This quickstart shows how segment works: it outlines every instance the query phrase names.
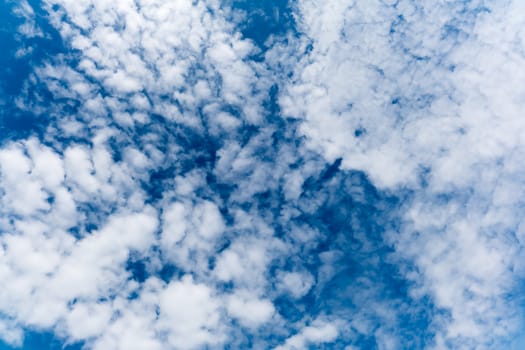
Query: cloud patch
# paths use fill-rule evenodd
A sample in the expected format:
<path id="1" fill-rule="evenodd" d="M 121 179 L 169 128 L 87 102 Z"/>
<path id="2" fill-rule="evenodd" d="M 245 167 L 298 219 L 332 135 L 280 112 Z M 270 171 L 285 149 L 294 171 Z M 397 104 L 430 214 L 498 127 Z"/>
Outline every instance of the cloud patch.
<path id="1" fill-rule="evenodd" d="M 252 348 L 256 349 L 357 348 L 480 349 L 501 347 L 522 325 L 518 295 L 523 272 L 522 252 L 521 80 L 521 20 L 512 14 L 523 10 L 518 2 L 449 1 L 440 3 L 408 1 L 299 1 L 282 5 L 210 1 L 89 1 L 45 0 L 41 9 L 22 1 L 17 11 L 26 23 L 20 28 L 27 39 L 49 35 L 36 14 L 43 12 L 62 39 L 66 52 L 38 61 L 16 97 L 16 109 L 45 122 L 40 133 L 23 134 L 4 140 L 0 148 L 0 271 L 0 337 L 13 346 L 22 345 L 25 331 L 49 332 L 65 343 L 78 344 L 90 349 L 193 349 Z M 263 14 L 268 32 L 254 33 L 255 14 Z"/>

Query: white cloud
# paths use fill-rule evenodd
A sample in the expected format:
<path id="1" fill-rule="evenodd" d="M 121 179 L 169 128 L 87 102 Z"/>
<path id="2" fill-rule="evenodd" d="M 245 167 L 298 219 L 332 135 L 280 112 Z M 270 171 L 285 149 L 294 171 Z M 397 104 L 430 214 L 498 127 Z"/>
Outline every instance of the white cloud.
<path id="1" fill-rule="evenodd" d="M 41 142 L 33 138 L 3 145 L 0 151 L 0 279 L 6 284 L 0 291 L 0 336 L 9 343 L 20 344 L 24 327 L 49 330 L 70 341 L 85 341 L 88 349 L 177 349 L 220 348 L 242 333 L 272 332 L 283 342 L 279 349 L 301 349 L 350 338 L 353 333 L 374 337 L 380 349 L 397 348 L 401 341 L 392 328 L 399 310 L 380 299 L 382 295 L 368 275 L 356 281 L 351 297 L 358 303 L 347 324 L 305 317 L 288 325 L 273 298 L 290 297 L 297 303 L 310 292 L 318 298 L 337 275 L 343 252 L 331 248 L 313 257 L 319 265 L 315 277 L 300 266 L 288 267 L 314 251 L 325 232 L 294 222 L 299 216 L 315 216 L 327 198 L 315 191 L 306 199 L 306 189 L 328 163 L 342 157 L 341 169 L 365 171 L 376 187 L 394 196 L 401 191 L 411 192 L 402 208 L 403 223 L 397 232 L 387 232 L 383 238 L 397 251 L 388 258 L 410 271 L 404 277 L 411 282 L 409 293 L 415 303 L 429 295 L 437 312 L 429 316 L 436 348 L 484 348 L 513 332 L 521 317 L 505 296 L 513 292 L 517 272 L 524 273 L 516 240 L 523 243 L 522 216 L 522 92 L 521 17 L 520 3 L 491 4 L 491 12 L 477 11 L 474 2 L 415 3 L 411 1 L 298 1 L 294 10 L 302 37 L 289 36 L 265 54 L 266 63 L 249 61 L 256 49 L 226 19 L 233 14 L 218 1 L 86 1 L 48 0 L 46 6 L 65 43 L 78 51 L 78 63 L 59 57 L 37 69 L 28 84 L 44 83 L 55 98 L 56 107 L 39 107 L 39 98 L 21 97 L 16 103 L 51 120 Z M 279 104 L 286 117 L 300 119 L 299 133 L 285 122 L 265 124 L 264 96 L 274 79 L 282 79 Z M 145 264 L 145 281 L 134 280 L 126 266 L 130 258 Z M 357 203 L 365 197 L 364 189 L 358 186 L 347 189 Z M 174 266 L 173 276 L 154 277 L 165 263 Z M 20 6 L 31 25 L 32 10 L 25 1 Z M 254 339 L 254 347 L 269 348 L 264 340 Z M 382 327 L 373 326 L 374 316 L 382 321 Z M 292 138 L 290 146 L 277 138 Z M 154 199 L 148 188 L 161 193 Z"/>
<path id="2" fill-rule="evenodd" d="M 160 295 L 160 309 L 159 324 L 160 330 L 167 331 L 168 343 L 173 347 L 179 349 L 193 349 L 208 345 L 213 345 L 221 342 L 224 338 L 216 331 L 220 326 L 220 320 L 219 305 L 218 301 L 214 298 L 212 290 L 205 285 L 194 283 L 191 277 L 185 275 L 180 282 L 171 282 Z"/>
<path id="3" fill-rule="evenodd" d="M 6 211 L 12 210 L 23 215 L 30 215 L 40 210 L 47 211 L 50 207 L 47 201 L 48 195 L 42 185 L 41 179 L 32 175 L 33 165 L 30 159 L 24 154 L 24 150 L 21 144 L 13 144 L 0 151 L 0 169 L 2 177 L 2 188 L 5 193 L 2 199 L 3 205 Z M 46 177 L 45 180 L 48 180 L 47 174 L 42 173 L 41 165 L 35 171 Z"/>
<path id="4" fill-rule="evenodd" d="M 15 346 L 21 346 L 23 339 L 23 330 L 15 326 L 10 322 L 3 319 L 0 323 L 0 334 L 2 338 L 7 344 L 11 344 Z"/>
<path id="5" fill-rule="evenodd" d="M 247 327 L 257 327 L 269 321 L 272 316 L 275 312 L 275 309 L 271 301 L 264 299 L 257 299 L 248 291 L 237 291 L 236 293 L 228 297 L 227 308 L 228 314 L 237 319 L 238 319 L 241 324 Z"/>
<path id="6" fill-rule="evenodd" d="M 486 346 L 511 333 L 519 324 L 512 305 L 505 295 L 512 292 L 517 278 L 515 267 L 520 264 L 516 241 L 522 214 L 522 178 L 515 170 L 520 167 L 515 155 L 522 147 L 523 124 L 520 116 L 523 106 L 522 74 L 518 67 L 524 63 L 521 35 L 522 22 L 514 15 L 523 5 L 516 1 L 486 4 L 454 2 L 425 2 L 399 1 L 393 6 L 382 1 L 300 1 L 296 12 L 301 31 L 311 40 L 312 50 L 303 57 L 298 56 L 293 76 L 285 85 L 279 101 L 286 116 L 302 118 L 301 130 L 311 148 L 320 152 L 330 162 L 342 156 L 342 168 L 365 171 L 377 187 L 393 192 L 406 189 L 414 192 L 413 197 L 404 206 L 406 221 L 399 232 L 392 232 L 386 237 L 396 248 L 399 260 L 408 258 L 421 272 L 412 278 L 422 292 L 433 297 L 435 305 L 451 312 L 450 322 L 436 314 L 438 347 L 473 348 Z M 289 175 L 290 194 L 299 192 L 293 186 L 295 180 Z"/>
<path id="7" fill-rule="evenodd" d="M 42 37 L 45 35 L 36 23 L 35 18 L 35 13 L 32 7 L 27 0 L 22 0 L 17 2 L 13 10 L 14 14 L 24 19 L 24 23 L 18 27 L 18 33 L 22 35 L 23 37 L 28 38 Z"/>
<path id="8" fill-rule="evenodd" d="M 231 244 L 229 248 L 222 252 L 217 258 L 214 274 L 219 280 L 227 282 L 231 281 L 240 287 L 248 288 L 256 293 L 262 292 L 268 282 L 266 276 L 266 271 L 271 260 L 279 250 L 285 248 L 277 241 L 273 241 L 269 236 L 267 240 L 259 239 L 244 239 L 239 237 Z"/>
<path id="9" fill-rule="evenodd" d="M 209 201 L 204 201 L 198 204 L 177 202 L 170 204 L 163 214 L 163 227 L 161 235 L 161 245 L 166 259 L 175 263 L 180 267 L 190 271 L 197 271 L 208 270 L 208 259 L 213 255 L 215 251 L 214 247 L 216 242 L 224 232 L 225 226 L 222 216 L 215 204 Z"/>
<path id="10" fill-rule="evenodd" d="M 202 124 L 197 115 L 197 108 L 215 103 L 236 105 L 242 113 L 242 117 L 251 123 L 261 122 L 261 95 L 254 93 L 254 87 L 263 83 L 264 79 L 256 79 L 257 65 L 244 60 L 254 49 L 250 42 L 241 38 L 234 30 L 233 26 L 225 20 L 227 10 L 214 1 L 191 2 L 186 0 L 173 3 L 153 1 L 107 3 L 103 1 L 76 2 L 65 0 L 51 0 L 46 2 L 49 6 L 52 22 L 73 47 L 81 51 L 82 56 L 75 72 L 97 81 L 100 86 L 91 86 L 66 78 L 73 90 L 84 96 L 102 87 L 111 93 L 111 99 L 117 98 L 127 102 L 130 95 L 138 96 L 146 90 L 149 101 L 142 100 L 138 105 L 136 96 L 132 101 L 134 105 L 160 115 L 167 119 L 196 128 L 202 128 Z M 92 104 L 97 107 L 100 114 L 107 107 L 116 117 L 116 121 L 123 126 L 132 126 L 133 120 L 120 110 L 113 108 L 101 99 Z M 223 116 L 217 123 L 229 132 L 240 126 L 239 122 Z M 49 81 L 50 72 L 41 71 L 40 78 Z M 193 74 L 200 79 L 198 85 L 193 82 Z M 210 124 L 216 123 L 214 116 L 210 115 Z M 64 16 L 78 27 L 73 26 L 67 21 L 63 21 Z M 86 113 L 85 118 L 92 120 L 93 116 Z M 58 10 L 52 10 L 52 5 L 58 5 Z M 62 89 L 56 85 L 55 90 Z"/>
<path id="11" fill-rule="evenodd" d="M 13 319 L 13 324 L 52 331 L 69 341 L 86 341 L 86 347 L 96 349 L 143 349 L 220 347 L 227 338 L 233 317 L 250 329 L 270 321 L 276 311 L 271 301 L 261 295 L 267 285 L 265 273 L 278 245 L 257 239 L 257 235 L 271 235 L 273 231 L 260 217 L 252 224 L 251 213 L 235 219 L 237 226 L 254 236 L 238 246 L 256 254 L 237 253 L 262 274 L 253 278 L 251 270 L 245 269 L 240 274 L 224 272 L 244 288 L 241 294 L 216 291 L 215 286 L 226 280 L 217 277 L 212 258 L 231 233 L 221 210 L 224 204 L 217 194 L 210 195 L 205 171 L 181 171 L 179 160 L 191 158 L 177 138 L 187 131 L 229 137 L 243 125 L 261 123 L 263 94 L 256 91 L 268 81 L 255 75 L 261 64 L 246 60 L 255 48 L 227 22 L 228 10 L 215 1 L 179 1 L 168 3 L 161 1 L 45 1 L 52 23 L 79 58 L 72 65 L 66 57 L 56 57 L 37 69 L 27 85 L 43 83 L 55 99 L 51 107 L 38 106 L 43 96 L 22 96 L 18 102 L 21 108 L 44 114 L 51 122 L 41 141 L 31 140 L 9 145 L 0 150 L 3 157 L 1 173 L 2 199 L 7 205 L 2 210 L 2 229 L 10 232 L 0 238 L 5 253 L 1 262 L 3 279 L 9 286 L 0 293 L 0 311 Z M 166 283 L 150 276 L 143 282 L 137 282 L 126 268 L 130 258 L 143 262 L 148 273 L 156 274 L 163 264 L 171 264 L 188 275 L 179 280 L 176 274 Z M 174 187 L 160 189 L 161 198 L 152 204 L 147 192 L 152 171 L 160 171 L 172 164 L 178 166 L 172 179 L 165 181 Z M 268 166 L 253 177 L 259 191 L 271 172 Z M 253 310 L 250 317 L 240 314 L 239 305 Z M 160 116 L 167 125 L 166 130 L 151 120 Z M 0 333 L 6 339 L 11 339 L 7 331 Z M 7 219 L 13 215 L 17 217 L 13 224 Z M 20 253 L 28 258 L 21 260 L 16 258 Z M 176 127 L 180 135 L 172 135 Z M 76 141 L 63 142 L 66 137 Z"/>
<path id="12" fill-rule="evenodd" d="M 65 165 L 68 176 L 70 175 L 72 180 L 75 181 L 81 190 L 89 195 L 97 191 L 99 185 L 95 176 L 94 175 L 94 169 L 87 150 L 81 146 L 75 146 L 67 149 L 65 153 Z"/>
<path id="13" fill-rule="evenodd" d="M 79 220 L 87 220 L 78 209 L 84 200 L 96 205 L 94 198 L 89 193 L 76 196 L 92 184 L 92 192 L 100 188 L 111 189 L 120 195 L 112 199 L 117 201 L 126 200 L 126 187 L 105 172 L 118 168 L 107 155 L 103 138 L 94 138 L 94 149 L 71 145 L 62 154 L 34 139 L 8 144 L 0 150 L 2 198 L 2 234 L 0 238 L 2 253 L 0 257 L 1 275 L 5 285 L 0 294 L 0 313 L 13 320 L 13 324 L 5 323 L 1 334 L 4 340 L 14 344 L 21 342 L 21 334 L 15 324 L 45 329 L 62 329 L 62 334 L 75 340 L 84 340 L 101 335 L 116 309 L 108 301 L 98 301 L 120 293 L 127 294 L 134 288 L 127 280 L 126 261 L 131 253 L 143 255 L 147 253 L 154 242 L 157 225 L 156 210 L 141 203 L 134 212 L 131 200 L 129 206 L 107 216 L 102 211 L 94 223 L 101 228 L 86 234 L 79 225 Z M 77 227 L 79 236 L 75 237 L 66 231 L 72 227 Z M 124 169 L 129 174 L 136 167 Z"/>
<path id="14" fill-rule="evenodd" d="M 309 348 L 311 345 L 332 342 L 336 339 L 339 333 L 337 326 L 333 323 L 320 320 L 316 320 L 310 325 L 305 327 L 297 334 L 287 339 L 283 345 L 276 347 L 276 350 L 297 350 Z"/>
<path id="15" fill-rule="evenodd" d="M 290 294 L 295 298 L 299 298 L 302 297 L 308 293 L 314 283 L 314 280 L 311 274 L 307 272 L 302 273 L 296 272 L 281 272 L 278 277 L 279 281 L 279 288 L 286 292 Z"/>
<path id="16" fill-rule="evenodd" d="M 80 340 L 92 338 L 102 334 L 110 322 L 113 310 L 108 304 L 91 304 L 80 302 L 72 306 L 71 310 L 66 317 L 66 322 L 69 334 L 73 340 Z"/>

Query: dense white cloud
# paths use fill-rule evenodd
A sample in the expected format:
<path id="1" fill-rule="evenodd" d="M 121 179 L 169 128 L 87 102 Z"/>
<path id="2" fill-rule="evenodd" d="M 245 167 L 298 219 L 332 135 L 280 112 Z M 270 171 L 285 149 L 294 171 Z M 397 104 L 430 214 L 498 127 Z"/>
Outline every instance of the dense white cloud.
<path id="1" fill-rule="evenodd" d="M 173 282 L 169 284 L 160 296 L 160 306 L 159 325 L 160 329 L 167 332 L 168 342 L 173 348 L 188 349 L 194 349 L 208 344 L 212 345 L 218 343 L 224 340 L 220 333 L 216 334 L 217 330 L 220 326 L 219 302 L 213 297 L 211 289 L 204 284 L 195 284 L 190 277 L 185 277 L 179 282 Z"/>
<path id="2" fill-rule="evenodd" d="M 214 255 L 215 251 L 215 244 L 225 229 L 224 221 L 217 207 L 214 203 L 207 201 L 198 204 L 177 202 L 170 205 L 163 213 L 163 226 L 161 236 L 161 245 L 165 258 L 187 271 L 198 271 L 202 269 L 208 270 L 208 259 Z"/>
<path id="3" fill-rule="evenodd" d="M 227 308 L 228 314 L 237 319 L 243 326 L 250 327 L 256 327 L 270 320 L 275 311 L 275 309 L 271 301 L 264 299 L 255 299 L 251 291 L 243 291 L 241 290 L 228 297 Z"/>
<path id="4" fill-rule="evenodd" d="M 277 347 L 276 350 L 295 350 L 304 349 L 315 344 L 320 344 L 333 341 L 337 338 L 338 334 L 337 326 L 331 323 L 320 320 L 315 320 L 312 324 L 303 328 L 298 334 L 294 335 L 286 340 L 285 344 Z"/>
<path id="5" fill-rule="evenodd" d="M 302 273 L 296 272 L 281 272 L 278 277 L 279 283 L 279 289 L 280 289 L 298 299 L 308 293 L 312 286 L 314 282 L 313 278 L 310 273 L 306 272 Z"/>
<path id="6" fill-rule="evenodd" d="M 135 203 L 133 197 L 119 181 L 112 182 L 104 173 L 118 167 L 111 159 L 101 162 L 102 143 L 93 149 L 72 144 L 61 154 L 33 139 L 9 144 L 1 150 L 1 160 L 2 212 L 2 236 L 1 275 L 5 285 L 0 294 L 0 311 L 15 323 L 38 328 L 57 327 L 67 332 L 63 334 L 74 340 L 86 339 L 100 335 L 105 330 L 116 310 L 109 300 L 99 302 L 121 292 L 127 296 L 135 287 L 127 280 L 129 275 L 124 268 L 131 253 L 145 255 L 155 241 L 158 220 L 156 210 L 151 207 Z M 80 208 L 86 201 L 95 206 L 101 189 L 116 196 L 109 196 L 104 199 L 113 203 L 123 200 L 130 204 L 106 216 L 101 212 L 99 218 L 87 218 Z M 7 322 L 2 338 L 11 343 L 20 342 L 20 334 Z M 88 233 L 79 224 L 87 219 L 100 228 Z M 79 236 L 75 237 L 68 230 L 77 226 Z M 131 175 L 127 167 L 126 179 Z M 102 170 L 101 165 L 108 166 Z"/>
<path id="7" fill-rule="evenodd" d="M 214 272 L 219 280 L 227 282 L 233 282 L 237 285 L 251 290 L 257 292 L 262 292 L 268 282 L 266 274 L 267 269 L 271 261 L 279 251 L 285 248 L 280 241 L 267 237 L 264 239 L 247 239 L 239 237 L 225 250 L 218 256 Z"/>

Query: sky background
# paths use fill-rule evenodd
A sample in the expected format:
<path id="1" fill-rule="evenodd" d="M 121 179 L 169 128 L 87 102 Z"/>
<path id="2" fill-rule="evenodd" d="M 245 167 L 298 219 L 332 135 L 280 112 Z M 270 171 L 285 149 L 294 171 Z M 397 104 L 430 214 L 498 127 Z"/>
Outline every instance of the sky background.
<path id="1" fill-rule="evenodd" d="M 0 350 L 25 349 L 182 349 L 379 349 L 525 349 L 525 273 L 525 147 L 525 2 L 517 0 L 265 0 L 173 0 L 0 0 L 0 337 Z"/>

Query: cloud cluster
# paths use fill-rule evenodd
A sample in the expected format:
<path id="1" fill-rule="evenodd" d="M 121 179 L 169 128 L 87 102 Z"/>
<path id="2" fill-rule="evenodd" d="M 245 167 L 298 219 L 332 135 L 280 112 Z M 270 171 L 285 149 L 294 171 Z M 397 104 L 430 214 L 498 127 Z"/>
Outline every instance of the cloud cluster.
<path id="1" fill-rule="evenodd" d="M 42 134 L 2 141 L 0 149 L 0 265 L 0 339 L 21 346 L 25 331 L 51 332 L 68 344 L 77 343 L 89 349 L 191 349 L 252 348 L 256 349 L 357 348 L 485 349 L 499 346 L 522 325 L 516 294 L 521 275 L 523 167 L 521 163 L 524 124 L 520 122 L 523 59 L 521 33 L 520 4 L 515 0 L 504 3 L 475 1 L 301 1 L 290 3 L 289 14 L 280 14 L 280 6 L 266 20 L 293 20 L 283 30 L 261 42 L 262 35 L 238 29 L 245 15 L 221 1 L 160 1 L 47 0 L 42 3 L 50 21 L 68 49 L 36 67 L 15 102 L 17 107 L 46 121 Z M 25 37 L 40 34 L 31 6 L 24 1 L 17 11 L 28 20 L 19 30 Z"/>
<path id="2" fill-rule="evenodd" d="M 309 314 L 288 325 L 273 300 L 289 294 L 296 299 L 306 295 L 315 281 L 303 268 L 282 267 L 292 242 L 275 237 L 275 212 L 254 202 L 254 197 L 274 191 L 273 196 L 280 196 L 282 178 L 292 164 L 306 161 L 289 140 L 279 140 L 271 150 L 266 146 L 282 132 L 276 122 L 269 123 L 264 105 L 269 101 L 270 78 L 262 76 L 267 68 L 246 58 L 256 50 L 251 41 L 243 39 L 227 19 L 233 15 L 213 2 L 164 2 L 46 1 L 50 20 L 71 50 L 38 66 L 17 101 L 19 107 L 49 120 L 42 137 L 6 141 L 1 149 L 2 229 L 2 278 L 8 286 L 1 293 L 2 338 L 9 343 L 21 345 L 24 329 L 51 331 L 71 344 L 79 342 L 92 349 L 222 348 L 226 343 L 263 348 L 280 343 L 308 322 Z M 313 175 L 325 165 L 318 158 L 306 172 Z M 272 274 L 279 275 L 280 287 L 275 291 Z M 322 315 L 319 322 L 330 323 Z"/>
<path id="3" fill-rule="evenodd" d="M 395 247 L 397 259 L 408 262 L 406 277 L 414 282 L 411 293 L 414 298 L 430 295 L 443 313 L 433 318 L 436 348 L 486 348 L 521 327 L 514 299 L 506 297 L 515 290 L 516 277 L 522 275 L 520 252 L 522 244 L 523 188 L 522 166 L 519 160 L 523 147 L 522 98 L 522 71 L 518 68 L 524 63 L 521 22 L 515 15 L 523 5 L 512 1 L 504 3 L 472 1 L 420 2 L 407 1 L 301 1 L 297 3 L 298 23 L 309 45 L 305 56 L 295 58 L 298 63 L 280 99 L 283 112 L 289 117 L 302 119 L 301 131 L 312 149 L 319 149 L 329 161 L 341 157 L 343 168 L 365 170 L 376 186 L 393 192 L 410 191 L 403 208 L 404 223 L 386 237 Z"/>

